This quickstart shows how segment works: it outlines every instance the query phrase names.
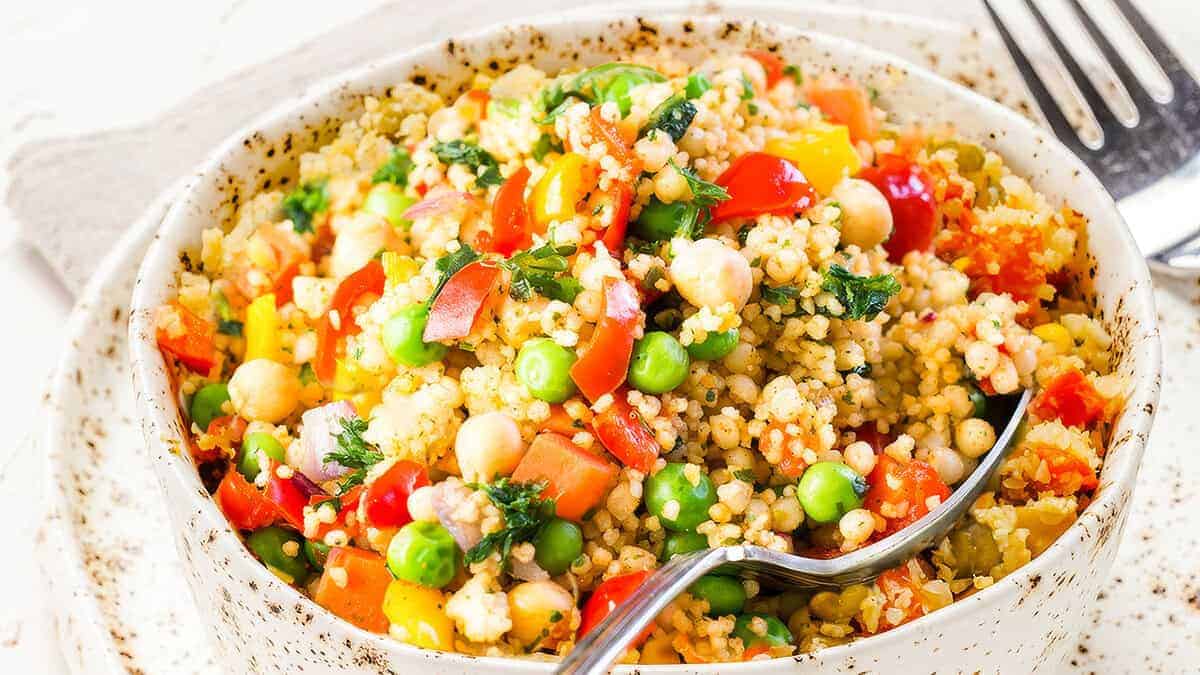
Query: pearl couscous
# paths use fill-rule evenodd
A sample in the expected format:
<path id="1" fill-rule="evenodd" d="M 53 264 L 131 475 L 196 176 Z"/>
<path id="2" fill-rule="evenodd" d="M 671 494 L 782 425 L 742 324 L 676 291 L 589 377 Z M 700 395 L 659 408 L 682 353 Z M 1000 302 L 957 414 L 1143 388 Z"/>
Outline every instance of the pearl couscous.
<path id="1" fill-rule="evenodd" d="M 866 84 L 759 52 L 716 55 L 696 66 L 657 51 L 584 70 L 548 74 L 524 64 L 496 77 L 481 75 L 453 102 L 407 82 L 374 99 L 328 145 L 302 156 L 292 190 L 265 190 L 241 205 L 232 227 L 207 230 L 174 300 L 157 315 L 159 345 L 176 372 L 197 463 L 224 513 L 265 566 L 331 612 L 362 628 L 422 647 L 482 655 L 562 655 L 665 560 L 680 553 L 740 542 L 818 558 L 835 556 L 878 541 L 936 509 L 997 440 L 997 414 L 1006 397 L 1030 388 L 1037 394 L 997 484 L 944 541 L 872 583 L 821 592 L 768 592 L 752 580 L 712 573 L 675 600 L 625 656 L 628 663 L 697 663 L 780 657 L 893 629 L 997 581 L 1042 552 L 1071 524 L 1095 491 L 1109 427 L 1123 400 L 1123 384 L 1110 371 L 1110 338 L 1087 303 L 1081 266 L 1085 218 L 1037 193 L 992 151 L 955 137 L 951 129 L 894 126 Z"/>

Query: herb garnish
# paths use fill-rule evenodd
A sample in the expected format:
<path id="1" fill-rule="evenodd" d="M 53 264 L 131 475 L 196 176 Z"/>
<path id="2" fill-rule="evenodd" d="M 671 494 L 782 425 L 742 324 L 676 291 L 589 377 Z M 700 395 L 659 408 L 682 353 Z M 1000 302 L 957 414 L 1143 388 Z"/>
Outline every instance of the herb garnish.
<path id="1" fill-rule="evenodd" d="M 515 544 L 531 541 L 543 525 L 555 516 L 555 500 L 539 498 L 547 485 L 544 481 L 533 483 L 515 483 L 506 478 L 501 478 L 493 483 L 486 485 L 471 485 L 476 489 L 484 490 L 492 502 L 501 512 L 505 521 L 505 527 L 501 530 L 486 535 L 464 555 L 464 561 L 469 564 L 485 560 L 494 550 L 499 552 L 503 566 L 507 569 L 509 553 Z"/>
<path id="2" fill-rule="evenodd" d="M 292 221 L 294 231 L 298 233 L 313 232 L 312 222 L 314 215 L 328 208 L 328 201 L 325 191 L 325 181 L 304 182 L 286 196 L 281 204 L 281 208 L 285 216 Z"/>
<path id="3" fill-rule="evenodd" d="M 689 168 L 676 165 L 672 158 L 668 163 L 685 179 L 692 194 L 692 200 L 697 206 L 708 207 L 731 197 L 724 187 L 700 178 Z"/>
<path id="4" fill-rule="evenodd" d="M 784 67 L 783 72 L 786 75 L 791 77 L 794 81 L 796 85 L 801 85 L 803 82 L 803 75 L 799 67 L 793 64 L 791 64 Z"/>
<path id="5" fill-rule="evenodd" d="M 372 183 L 376 184 L 385 182 L 392 183 L 401 187 L 406 187 L 408 183 L 408 176 L 415 165 L 406 149 L 398 147 L 391 152 L 388 160 L 376 170 L 372 177 Z"/>
<path id="6" fill-rule="evenodd" d="M 833 294 L 846 310 L 842 318 L 856 320 L 861 319 L 872 320 L 884 309 L 891 297 L 901 290 L 899 282 L 890 273 L 871 276 L 858 276 L 851 273 L 844 267 L 834 264 L 826 271 L 821 289 Z"/>
<path id="7" fill-rule="evenodd" d="M 536 248 L 515 253 L 511 258 L 500 262 L 500 266 L 512 273 L 509 294 L 515 300 L 523 302 L 530 300 L 535 292 L 549 298 L 572 304 L 582 287 L 579 281 L 570 275 L 562 276 L 570 267 L 566 258 L 576 252 L 576 247 L 572 245 L 555 246 L 547 242 Z"/>
<path id="8" fill-rule="evenodd" d="M 626 63 L 613 62 L 595 66 L 565 81 L 555 81 L 541 91 L 539 104 L 545 116 L 534 121 L 538 124 L 550 124 L 576 100 L 583 101 L 592 106 L 611 101 L 617 103 L 623 117 L 629 114 L 632 103 L 629 94 L 630 90 L 641 84 L 663 82 L 667 79 L 659 72 L 649 67 Z"/>
<path id="9" fill-rule="evenodd" d="M 740 100 L 746 101 L 754 98 L 754 90 L 753 85 L 745 74 L 746 73 L 741 73 L 742 92 L 740 96 Z"/>
<path id="10" fill-rule="evenodd" d="M 363 484 L 368 470 L 384 459 L 384 454 L 366 441 L 362 435 L 369 427 L 366 421 L 356 417 L 339 419 L 343 431 L 336 435 L 337 449 L 324 456 L 323 463 L 327 464 L 335 462 L 353 471 L 344 476 L 339 483 L 336 496 L 343 496 L 352 488 Z"/>
<path id="11" fill-rule="evenodd" d="M 439 278 L 434 290 L 429 299 L 430 304 L 435 299 L 452 276 L 468 265 L 482 257 L 466 243 L 462 243 L 458 249 L 439 258 L 435 263 L 435 268 L 439 273 Z"/>
<path id="12" fill-rule="evenodd" d="M 712 88 L 712 84 L 704 73 L 694 73 L 688 76 L 684 92 L 688 99 L 696 99 Z"/>
<path id="13" fill-rule="evenodd" d="M 503 184 L 503 178 L 500 173 L 498 163 L 492 155 L 475 143 L 456 139 L 454 140 L 435 144 L 432 150 L 439 160 L 445 165 L 462 164 L 476 174 L 476 186 L 482 188 Z"/>
<path id="14" fill-rule="evenodd" d="M 651 113 L 647 123 L 643 128 L 640 135 L 644 136 L 655 130 L 660 130 L 668 134 L 676 142 L 680 142 L 697 113 L 696 107 L 681 94 L 676 93 L 663 101 Z"/>
<path id="15" fill-rule="evenodd" d="M 772 286 L 764 285 L 761 288 L 761 296 L 763 300 L 772 304 L 781 305 L 785 305 L 788 301 L 799 297 L 800 293 L 800 289 L 793 285 Z"/>
<path id="16" fill-rule="evenodd" d="M 212 294 L 212 299 L 218 316 L 217 331 L 222 334 L 234 337 L 241 337 L 243 334 L 243 322 L 236 319 L 236 314 L 224 293 L 219 290 L 214 290 Z"/>

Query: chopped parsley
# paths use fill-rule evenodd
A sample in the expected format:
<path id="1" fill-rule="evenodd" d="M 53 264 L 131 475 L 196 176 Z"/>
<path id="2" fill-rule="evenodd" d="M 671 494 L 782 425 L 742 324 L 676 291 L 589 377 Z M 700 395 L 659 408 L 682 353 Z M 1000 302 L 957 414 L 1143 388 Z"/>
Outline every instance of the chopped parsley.
<path id="1" fill-rule="evenodd" d="M 442 163 L 447 165 L 462 164 L 476 174 L 476 186 L 482 188 L 503 184 L 503 178 L 500 173 L 498 162 L 492 155 L 475 143 L 456 139 L 454 140 L 435 144 L 432 149 L 434 153 Z"/>
<path id="2" fill-rule="evenodd" d="M 484 490 L 492 502 L 504 516 L 505 526 L 502 530 L 485 535 L 476 545 L 466 552 L 463 560 L 468 564 L 479 562 L 485 559 L 494 551 L 499 552 L 502 563 L 507 568 L 509 553 L 515 544 L 531 541 L 544 524 L 555 516 L 555 500 L 539 498 L 546 487 L 546 482 L 526 483 L 515 483 L 506 478 L 501 478 L 492 484 L 472 486 Z"/>
<path id="3" fill-rule="evenodd" d="M 343 496 L 353 487 L 363 484 L 368 470 L 384 459 L 384 455 L 377 448 L 366 442 L 362 435 L 368 428 L 367 421 L 357 418 L 342 418 L 340 421 L 343 431 L 336 435 L 337 449 L 324 457 L 323 463 L 327 464 L 335 462 L 351 470 L 339 482 L 336 496 Z"/>
<path id="4" fill-rule="evenodd" d="M 891 297 L 897 294 L 901 289 L 899 282 L 890 274 L 885 274 L 870 276 L 856 276 L 843 267 L 835 264 L 826 271 L 822 285 L 822 290 L 833 294 L 843 306 L 846 311 L 841 318 L 872 320 L 884 309 Z"/>
<path id="5" fill-rule="evenodd" d="M 538 124 L 550 124 L 576 101 L 583 101 L 593 106 L 612 101 L 618 104 L 622 117 L 628 115 L 632 105 L 629 93 L 633 88 L 642 84 L 663 82 L 667 79 L 659 72 L 651 68 L 634 64 L 612 62 L 593 67 L 565 81 L 557 80 L 542 90 L 538 103 L 545 116 L 534 121 Z"/>
<path id="6" fill-rule="evenodd" d="M 754 472 L 749 469 L 740 469 L 733 472 L 733 476 L 739 480 L 751 483 L 753 484 L 756 479 Z"/>
<path id="7" fill-rule="evenodd" d="M 408 183 L 408 177 L 414 166 L 413 162 L 408 152 L 402 148 L 398 147 L 391 152 L 388 160 L 376 170 L 372 177 L 372 183 L 391 183 L 405 188 Z"/>
<path id="8" fill-rule="evenodd" d="M 435 263 L 435 268 L 439 274 L 438 281 L 429 300 L 430 304 L 435 299 L 452 276 L 471 263 L 481 258 L 480 254 L 474 251 L 469 245 L 462 243 L 458 249 L 439 258 Z"/>
<path id="9" fill-rule="evenodd" d="M 793 285 L 772 286 L 764 285 L 761 288 L 761 296 L 764 301 L 772 304 L 783 305 L 800 296 L 800 289 Z"/>
<path id="10" fill-rule="evenodd" d="M 708 207 L 731 197 L 724 187 L 700 178 L 690 169 L 676 165 L 673 159 L 668 162 L 686 181 L 692 194 L 692 200 L 697 206 Z"/>
<path id="11" fill-rule="evenodd" d="M 786 65 L 783 70 L 784 75 L 790 76 L 797 86 L 803 84 L 803 75 L 799 67 L 793 64 Z"/>
<path id="12" fill-rule="evenodd" d="M 676 142 L 680 142 L 697 113 L 696 106 L 680 94 L 674 94 L 663 101 L 651 112 L 647 124 L 643 127 L 641 135 L 646 135 L 655 130 L 660 130 L 668 134 Z"/>
<path id="13" fill-rule="evenodd" d="M 739 98 L 744 101 L 749 100 L 754 98 L 754 90 L 753 85 L 745 74 L 746 73 L 741 73 L 742 92 Z"/>
<path id="14" fill-rule="evenodd" d="M 224 293 L 219 290 L 214 290 L 212 294 L 212 300 L 215 306 L 218 316 L 217 331 L 222 334 L 234 337 L 241 337 L 243 334 L 243 322 L 237 319 L 236 314 Z"/>
<path id="15" fill-rule="evenodd" d="M 554 246 L 548 242 L 539 247 L 515 253 L 511 258 L 500 262 L 500 265 L 511 273 L 510 295 L 514 300 L 525 302 L 531 299 L 535 292 L 551 299 L 572 303 L 582 288 L 578 280 L 566 273 L 569 267 L 567 257 L 574 254 L 577 248 L 573 245 Z"/>
<path id="16" fill-rule="evenodd" d="M 855 374 L 865 378 L 871 374 L 872 370 L 872 366 L 868 363 L 864 363 L 844 372 L 845 375 Z"/>
<path id="17" fill-rule="evenodd" d="M 317 381 L 315 373 L 311 364 L 310 363 L 306 363 L 301 366 L 298 377 L 302 385 L 308 385 Z"/>
<path id="18" fill-rule="evenodd" d="M 549 134 L 543 133 L 537 140 L 533 146 L 531 153 L 535 161 L 541 162 L 550 152 L 563 153 L 563 147 L 561 143 Z"/>
<path id="19" fill-rule="evenodd" d="M 294 231 L 298 233 L 313 232 L 312 222 L 314 215 L 328 208 L 328 200 L 325 190 L 325 180 L 302 183 L 284 198 L 281 207 L 285 216 L 292 221 Z"/>

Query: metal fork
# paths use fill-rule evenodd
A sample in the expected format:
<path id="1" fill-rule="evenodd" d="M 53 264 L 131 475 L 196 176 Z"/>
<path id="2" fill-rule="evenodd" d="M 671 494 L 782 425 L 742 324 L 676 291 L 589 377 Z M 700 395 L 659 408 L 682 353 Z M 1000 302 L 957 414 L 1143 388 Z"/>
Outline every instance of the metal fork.
<path id="1" fill-rule="evenodd" d="M 1080 157 L 1114 197 L 1142 252 L 1156 269 L 1174 274 L 1200 273 L 1200 219 L 1195 210 L 1196 196 L 1200 191 L 1200 85 L 1131 0 L 1105 0 L 1145 47 L 1146 55 L 1156 61 L 1171 88 L 1166 91 L 1155 91 L 1136 76 L 1133 69 L 1101 28 L 1093 14 L 1103 0 L 1091 0 L 1086 9 L 1080 0 L 1063 0 L 1071 6 L 1092 43 L 1118 80 L 1104 83 L 1105 92 L 1100 91 L 1050 23 L 1035 0 L 984 0 L 985 6 L 1040 109 L 1057 137 Z M 1010 9 L 1023 1 L 1066 70 L 1086 107 L 1100 128 L 1100 138 L 1089 138 L 1073 127 L 1035 67 L 1037 51 L 1024 34 L 998 7 Z"/>
<path id="2" fill-rule="evenodd" d="M 766 585 L 792 589 L 834 588 L 870 581 L 885 571 L 895 568 L 943 539 L 989 485 L 1006 456 L 1032 395 L 1027 389 L 1018 396 L 1006 397 L 1008 406 L 1001 404 L 992 419 L 994 423 L 1007 421 L 995 444 L 968 478 L 958 486 L 947 500 L 913 524 L 873 544 L 832 559 L 808 558 L 751 545 L 738 545 L 704 550 L 675 556 L 642 583 L 635 595 L 614 609 L 608 617 L 581 639 L 561 663 L 556 673 L 560 675 L 601 675 L 626 651 L 631 640 L 680 593 L 705 574 L 723 565 L 735 568 L 744 576 L 756 578 Z"/>

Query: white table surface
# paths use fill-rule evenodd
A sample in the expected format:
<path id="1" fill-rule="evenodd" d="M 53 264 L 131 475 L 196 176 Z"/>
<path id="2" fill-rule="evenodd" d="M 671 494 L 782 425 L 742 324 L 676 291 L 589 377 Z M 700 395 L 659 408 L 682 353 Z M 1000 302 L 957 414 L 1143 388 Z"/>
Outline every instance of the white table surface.
<path id="1" fill-rule="evenodd" d="M 277 0 L 207 0 L 200 2 L 40 0 L 21 4 L 5 3 L 0 21 L 0 196 L 8 191 L 8 160 L 16 148 L 28 141 L 138 124 L 152 117 L 204 84 L 215 82 L 248 65 L 267 59 L 385 3 L 381 0 L 342 0 L 311 3 Z M 0 571 L 6 582 L 0 606 L 0 673 L 65 673 L 53 632 L 50 611 L 31 551 L 40 508 L 41 457 L 29 443 L 40 430 L 36 409 L 47 375 L 63 349 L 61 330 L 73 300 L 31 247 L 19 240 L 11 212 L 0 205 L 0 288 L 5 288 L 10 320 L 1 340 L 9 385 L 0 388 L 0 418 L 7 442 L 0 444 L 0 511 L 7 515 L 0 530 L 9 550 L 0 560 Z M 1200 14 L 1194 0 L 1141 0 L 1141 4 L 1194 63 L 1200 63 Z M 1168 344 L 1191 348 L 1197 329 L 1195 285 L 1184 285 L 1159 302 L 1172 306 L 1173 320 L 1162 327 Z M 1178 595 L 1200 617 L 1200 594 L 1194 557 L 1188 570 L 1176 570 L 1164 593 Z M 1200 531 L 1200 518 L 1176 515 L 1174 535 L 1194 546 Z M 1129 554 L 1131 541 L 1152 536 L 1132 521 L 1121 555 L 1126 564 L 1161 564 Z M 1109 655 L 1099 667 L 1105 672 L 1138 670 L 1141 658 L 1122 662 L 1120 654 Z M 1195 402 L 1195 397 L 1171 396 L 1170 376 L 1160 415 Z M 1160 600 L 1158 589 L 1130 597 Z M 1197 665 L 1180 665 L 1180 673 Z"/>

